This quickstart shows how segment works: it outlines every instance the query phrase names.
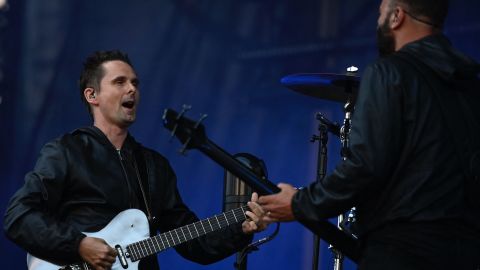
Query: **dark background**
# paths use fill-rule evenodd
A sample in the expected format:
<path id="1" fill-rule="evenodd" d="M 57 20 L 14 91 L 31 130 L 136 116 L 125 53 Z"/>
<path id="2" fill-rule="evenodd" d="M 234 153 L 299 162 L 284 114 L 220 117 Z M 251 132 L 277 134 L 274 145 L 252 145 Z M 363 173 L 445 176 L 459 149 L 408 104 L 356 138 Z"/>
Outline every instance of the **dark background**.
<path id="1" fill-rule="evenodd" d="M 275 182 L 285 181 L 301 187 L 315 179 L 318 145 L 309 142 L 311 135 L 317 132 L 316 112 L 322 112 L 333 121 L 343 121 L 342 104 L 303 96 L 283 87 L 278 81 L 285 75 L 303 72 L 344 73 L 347 66 L 354 65 L 362 71 L 368 63 L 376 59 L 375 30 L 380 0 L 303 0 L 299 1 L 277 0 L 246 0 L 240 1 L 218 0 L 161 0 L 127 1 L 56 0 L 40 1 L 14 0 L 0 11 L 0 180 L 0 209 L 4 210 L 10 196 L 22 185 L 24 174 L 32 168 L 42 145 L 51 139 L 80 126 L 89 125 L 90 120 L 80 100 L 76 84 L 83 59 L 95 50 L 120 49 L 129 53 L 141 82 L 141 106 L 136 124 L 132 126 L 131 133 L 143 144 L 164 154 L 177 172 L 179 188 L 185 201 L 202 219 L 221 212 L 224 169 L 197 151 L 192 151 L 185 157 L 176 154 L 180 144 L 175 140 L 169 142 L 169 133 L 163 128 L 161 118 L 163 109 L 168 107 L 178 109 L 185 103 L 194 106 L 189 116 L 196 119 L 202 112 L 209 115 L 205 122 L 208 137 L 231 153 L 247 152 L 262 158 L 267 164 L 270 179 Z M 277 238 L 249 256 L 249 269 L 311 269 L 312 234 L 298 223 L 283 224 Z M 478 48 L 480 31 L 480 1 L 457 0 L 452 2 L 445 30 L 455 45 L 478 61 L 480 57 Z M 209 266 L 202 266 L 186 261 L 170 249 L 158 256 L 163 269 L 233 269 L 233 257 Z M 25 269 L 25 253 L 2 235 L 0 239 L 1 269 Z M 339 138 L 329 136 L 329 171 L 339 159 Z M 331 269 L 331 254 L 323 242 L 321 256 L 322 269 Z M 353 269 L 352 264 L 347 262 L 346 269 Z M 272 228 L 256 238 L 272 232 Z"/>

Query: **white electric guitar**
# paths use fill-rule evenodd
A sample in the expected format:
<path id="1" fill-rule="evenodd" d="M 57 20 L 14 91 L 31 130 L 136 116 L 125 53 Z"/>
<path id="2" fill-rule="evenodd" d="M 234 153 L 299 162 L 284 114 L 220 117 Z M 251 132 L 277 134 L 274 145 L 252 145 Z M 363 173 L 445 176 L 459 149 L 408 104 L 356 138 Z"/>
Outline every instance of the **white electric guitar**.
<path id="1" fill-rule="evenodd" d="M 158 253 L 168 248 L 176 246 L 183 243 L 242 221 L 246 219 L 245 211 L 249 209 L 246 205 L 242 207 L 225 212 L 207 219 L 203 220 L 151 237 L 149 235 L 149 227 L 147 218 L 143 212 L 137 209 L 130 209 L 123 211 L 116 216 L 100 231 L 93 233 L 84 233 L 88 236 L 102 238 L 119 253 L 115 262 L 112 266 L 111 270 L 118 270 L 127 269 L 134 270 L 138 269 L 139 260 L 151 255 Z M 29 270 L 89 270 L 93 268 L 84 262 L 80 262 L 63 266 L 54 264 L 38 258 L 30 254 L 27 254 L 27 264 Z"/>

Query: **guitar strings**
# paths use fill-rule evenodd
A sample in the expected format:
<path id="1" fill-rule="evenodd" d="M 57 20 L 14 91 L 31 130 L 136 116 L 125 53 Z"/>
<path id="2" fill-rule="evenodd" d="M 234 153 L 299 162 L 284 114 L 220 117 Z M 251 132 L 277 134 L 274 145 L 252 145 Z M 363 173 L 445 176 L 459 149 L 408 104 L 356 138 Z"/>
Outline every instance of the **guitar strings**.
<path id="1" fill-rule="evenodd" d="M 244 205 L 242 207 L 225 212 L 203 220 L 198 221 L 158 235 L 149 238 L 127 245 L 127 251 L 130 256 L 132 261 L 136 261 L 164 250 L 214 231 L 245 220 L 246 216 L 245 211 L 248 210 L 248 206 Z M 189 234 L 187 235 L 184 230 Z M 190 227 L 193 227 L 193 231 Z"/>

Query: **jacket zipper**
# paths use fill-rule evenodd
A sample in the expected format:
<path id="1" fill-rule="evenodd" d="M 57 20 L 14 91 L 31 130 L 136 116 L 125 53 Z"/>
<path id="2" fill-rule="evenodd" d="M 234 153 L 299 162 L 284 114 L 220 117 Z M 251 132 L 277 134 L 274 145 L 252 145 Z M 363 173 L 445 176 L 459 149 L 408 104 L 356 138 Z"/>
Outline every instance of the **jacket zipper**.
<path id="1" fill-rule="evenodd" d="M 127 184 L 128 193 L 129 203 L 129 208 L 133 208 L 132 204 L 131 195 L 132 192 L 131 187 L 129 182 L 127 173 L 123 163 L 123 159 L 124 160 L 121 154 L 121 150 L 120 149 L 116 149 L 117 152 L 119 157 L 121 166 L 125 177 L 125 180 Z"/>
<path id="2" fill-rule="evenodd" d="M 148 217 L 148 220 L 152 221 L 156 218 L 152 216 L 149 205 L 147 201 L 146 194 L 141 181 L 140 175 L 137 164 L 137 163 L 135 158 L 133 164 L 137 178 L 145 205 Z M 147 180 L 147 185 L 148 183 L 148 179 Z M 148 173 L 147 176 L 148 177 Z"/>
<path id="3" fill-rule="evenodd" d="M 141 182 L 137 164 L 135 158 L 133 164 L 137 178 L 138 183 L 142 194 L 143 199 L 146 209 L 148 217 L 148 221 L 149 219 L 151 221 L 155 219 L 151 214 L 150 208 L 147 201 L 145 192 L 143 186 Z M 127 185 L 129 196 L 128 194 L 129 200 L 129 204 L 130 208 L 133 208 L 131 199 L 130 197 L 132 193 L 131 187 L 129 181 L 128 175 L 124 166 L 123 161 L 124 160 L 121 154 L 121 150 L 120 149 L 116 149 L 117 152 L 119 157 L 122 169 L 124 173 L 125 178 Z"/>

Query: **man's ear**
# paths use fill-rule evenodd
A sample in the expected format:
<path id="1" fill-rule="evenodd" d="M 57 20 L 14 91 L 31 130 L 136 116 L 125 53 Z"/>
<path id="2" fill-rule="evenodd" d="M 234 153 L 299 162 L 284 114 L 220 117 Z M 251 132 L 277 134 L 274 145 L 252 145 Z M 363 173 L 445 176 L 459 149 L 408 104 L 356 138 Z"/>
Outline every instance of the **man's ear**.
<path id="1" fill-rule="evenodd" d="M 398 6 L 394 9 L 394 12 L 392 12 L 390 20 L 391 20 L 390 25 L 392 30 L 395 30 L 399 28 L 403 23 L 405 19 L 406 14 L 403 8 Z"/>
<path id="2" fill-rule="evenodd" d="M 84 96 L 87 102 L 91 104 L 98 104 L 98 101 L 96 99 L 96 94 L 94 89 L 90 87 L 86 87 L 84 91 Z"/>

